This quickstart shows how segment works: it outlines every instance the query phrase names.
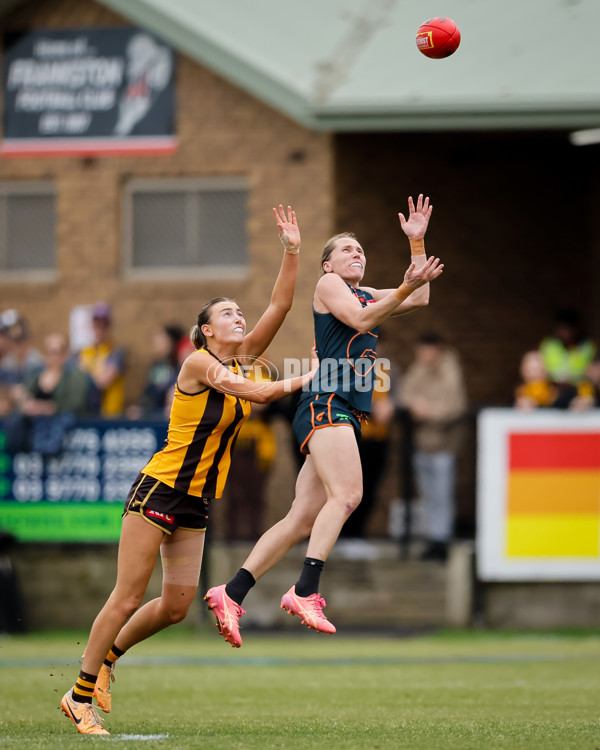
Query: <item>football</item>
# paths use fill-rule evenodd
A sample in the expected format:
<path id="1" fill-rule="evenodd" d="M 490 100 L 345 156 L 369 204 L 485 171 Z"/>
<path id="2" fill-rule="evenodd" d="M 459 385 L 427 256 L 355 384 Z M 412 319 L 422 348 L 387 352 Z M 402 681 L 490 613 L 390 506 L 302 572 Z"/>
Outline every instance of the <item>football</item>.
<path id="1" fill-rule="evenodd" d="M 417 47 L 425 56 L 436 59 L 440 59 L 445 58 L 453 54 L 459 46 L 461 39 L 460 31 L 453 20 L 445 17 L 437 17 L 426 21 L 419 27 L 416 36 L 416 43 Z"/>

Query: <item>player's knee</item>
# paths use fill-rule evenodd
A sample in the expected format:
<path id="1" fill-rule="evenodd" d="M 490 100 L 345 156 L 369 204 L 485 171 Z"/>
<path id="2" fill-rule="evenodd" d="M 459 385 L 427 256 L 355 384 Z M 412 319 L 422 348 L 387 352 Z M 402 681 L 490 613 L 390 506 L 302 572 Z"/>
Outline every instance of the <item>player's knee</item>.
<path id="1" fill-rule="evenodd" d="M 362 499 L 362 492 L 358 490 L 351 492 L 347 494 L 343 500 L 344 510 L 348 516 L 357 509 Z"/>
<path id="2" fill-rule="evenodd" d="M 318 515 L 320 508 L 309 509 L 300 507 L 296 504 L 285 518 L 291 530 L 291 535 L 296 543 L 304 540 L 311 534 L 314 523 Z"/>
<path id="3" fill-rule="evenodd" d="M 136 594 L 132 594 L 119 600 L 115 605 L 119 612 L 121 619 L 125 620 L 130 618 L 135 613 L 142 603 L 143 599 L 143 594 L 138 595 Z"/>
<path id="4" fill-rule="evenodd" d="M 311 534 L 315 519 L 311 517 L 305 517 L 300 519 L 297 523 L 295 527 L 297 533 L 296 538 L 297 543 L 304 540 Z"/>
<path id="5" fill-rule="evenodd" d="M 165 612 L 166 618 L 170 625 L 173 625 L 178 623 L 185 619 L 189 609 L 189 603 L 182 603 L 177 603 L 177 606 L 171 605 L 165 608 Z"/>

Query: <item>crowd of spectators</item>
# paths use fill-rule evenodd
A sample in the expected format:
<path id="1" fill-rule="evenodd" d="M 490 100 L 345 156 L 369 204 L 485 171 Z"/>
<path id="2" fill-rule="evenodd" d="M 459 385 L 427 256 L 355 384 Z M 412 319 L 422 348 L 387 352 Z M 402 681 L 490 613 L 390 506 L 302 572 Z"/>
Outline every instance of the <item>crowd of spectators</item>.
<path id="1" fill-rule="evenodd" d="M 153 338 L 153 358 L 135 404 L 125 409 L 125 378 L 127 366 L 126 350 L 115 341 L 112 310 L 105 302 L 99 302 L 86 308 L 86 333 L 82 345 L 73 350 L 65 333 L 58 331 L 49 334 L 44 338 L 40 352 L 33 344 L 28 322 L 17 309 L 7 309 L 0 312 L 0 423 L 6 434 L 7 443 L 12 452 L 32 448 L 37 435 L 43 435 L 47 444 L 50 426 L 57 432 L 53 444 L 60 441 L 60 424 L 63 432 L 77 418 L 94 417 L 98 418 L 167 419 L 174 385 L 180 364 L 190 351 L 190 344 L 183 328 L 177 325 L 166 325 L 157 330 Z"/>

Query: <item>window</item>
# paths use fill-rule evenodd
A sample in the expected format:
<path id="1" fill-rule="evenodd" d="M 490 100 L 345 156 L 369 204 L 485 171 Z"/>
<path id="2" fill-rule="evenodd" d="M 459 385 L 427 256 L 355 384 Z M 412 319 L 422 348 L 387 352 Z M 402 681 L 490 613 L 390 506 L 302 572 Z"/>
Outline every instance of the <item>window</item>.
<path id="1" fill-rule="evenodd" d="M 245 276 L 247 264 L 247 189 L 245 180 L 224 178 L 204 179 L 134 180 L 127 185 L 125 196 L 124 229 L 125 273 L 136 278 L 165 278 L 186 278 L 197 275 L 206 278 Z"/>
<path id="2" fill-rule="evenodd" d="M 0 184 L 0 269 L 4 278 L 26 274 L 30 276 L 41 272 L 42 276 L 54 275 L 56 267 L 56 240 L 55 231 L 56 217 L 54 184 L 42 182 L 14 182 Z"/>

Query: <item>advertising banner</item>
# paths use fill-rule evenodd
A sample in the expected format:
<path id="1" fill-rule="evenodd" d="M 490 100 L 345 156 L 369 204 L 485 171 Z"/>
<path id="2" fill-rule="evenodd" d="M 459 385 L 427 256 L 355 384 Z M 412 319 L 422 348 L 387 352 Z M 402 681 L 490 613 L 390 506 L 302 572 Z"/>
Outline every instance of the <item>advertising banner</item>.
<path id="1" fill-rule="evenodd" d="M 578 414 L 555 410 L 541 410 L 527 414 L 506 409 L 486 409 L 478 417 L 477 559 L 478 575 L 483 580 L 509 581 L 514 580 L 543 581 L 578 580 L 600 580 L 600 409 Z"/>
<path id="2" fill-rule="evenodd" d="M 167 424 L 163 422 L 98 421 L 80 421 L 65 435 L 62 452 L 52 457 L 35 452 L 22 452 L 12 455 L 6 451 L 6 434 L 0 431 L 0 528 L 11 533 L 21 541 L 34 542 L 116 542 L 119 538 L 123 505 L 128 492 L 138 473 L 154 453 L 162 447 L 167 434 Z"/>
<path id="3" fill-rule="evenodd" d="M 49 30 L 8 33 L 3 36 L 3 138 L 0 153 L 5 156 L 134 154 L 139 153 L 171 153 L 176 149 L 174 89 L 175 54 L 172 48 L 146 31 L 132 28 Z"/>

